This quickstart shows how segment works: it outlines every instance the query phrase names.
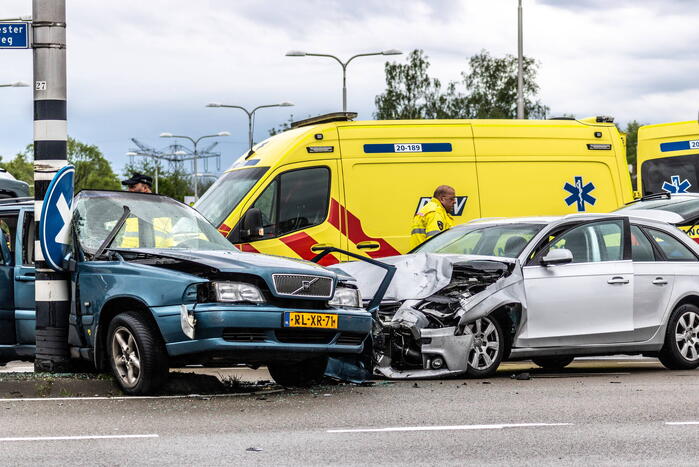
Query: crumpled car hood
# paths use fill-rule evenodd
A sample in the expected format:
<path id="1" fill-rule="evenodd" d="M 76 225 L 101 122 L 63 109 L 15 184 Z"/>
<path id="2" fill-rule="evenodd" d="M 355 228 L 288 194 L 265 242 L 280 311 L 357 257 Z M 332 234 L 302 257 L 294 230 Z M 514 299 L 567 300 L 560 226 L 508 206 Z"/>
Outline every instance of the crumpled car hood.
<path id="1" fill-rule="evenodd" d="M 396 266 L 396 273 L 384 297 L 385 301 L 401 301 L 413 299 L 422 299 L 430 296 L 447 286 L 451 282 L 453 268 L 455 264 L 471 261 L 492 261 L 508 265 L 514 264 L 517 260 L 510 258 L 470 255 L 423 253 L 380 258 L 381 262 Z M 385 273 L 383 269 L 362 261 L 356 261 L 329 266 L 328 269 L 343 271 L 357 280 L 358 286 L 363 297 L 373 297 Z"/>
<path id="2" fill-rule="evenodd" d="M 160 249 L 147 249 L 128 249 L 128 252 L 145 254 L 151 256 L 176 259 L 193 263 L 197 263 L 222 272 L 239 273 L 264 270 L 287 273 L 310 274 L 332 277 L 333 273 L 329 272 L 323 267 L 307 261 L 281 257 L 242 252 L 211 250 L 188 250 Z"/>

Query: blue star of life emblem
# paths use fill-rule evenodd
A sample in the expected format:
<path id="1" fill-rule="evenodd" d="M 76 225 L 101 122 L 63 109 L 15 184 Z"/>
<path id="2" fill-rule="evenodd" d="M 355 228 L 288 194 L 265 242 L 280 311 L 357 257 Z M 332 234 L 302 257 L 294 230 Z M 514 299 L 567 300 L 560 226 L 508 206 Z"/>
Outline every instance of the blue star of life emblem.
<path id="1" fill-rule="evenodd" d="M 593 205 L 596 203 L 596 198 L 589 194 L 595 189 L 595 185 L 591 181 L 583 185 L 583 178 L 580 176 L 574 176 L 574 186 L 568 182 L 565 183 L 563 189 L 571 194 L 565 198 L 565 203 L 569 206 L 576 203 L 578 212 L 584 212 L 586 207 L 586 203 Z"/>
<path id="2" fill-rule="evenodd" d="M 686 179 L 680 182 L 680 175 L 672 175 L 671 178 L 671 182 L 663 181 L 662 189 L 669 193 L 687 193 L 689 188 L 693 185 Z"/>

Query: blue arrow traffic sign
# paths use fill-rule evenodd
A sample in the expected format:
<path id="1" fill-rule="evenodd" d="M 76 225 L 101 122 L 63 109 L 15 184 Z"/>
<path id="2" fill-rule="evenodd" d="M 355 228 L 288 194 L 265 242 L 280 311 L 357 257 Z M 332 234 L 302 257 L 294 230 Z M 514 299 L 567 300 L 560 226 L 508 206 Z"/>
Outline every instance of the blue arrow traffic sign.
<path id="1" fill-rule="evenodd" d="M 50 183 L 43 202 L 40 219 L 39 238 L 43 255 L 46 262 L 51 268 L 57 271 L 63 271 L 63 260 L 68 252 L 71 241 L 71 228 L 73 193 L 73 182 L 75 170 L 73 166 L 66 166 L 58 171 Z"/>
<path id="2" fill-rule="evenodd" d="M 30 27 L 28 22 L 4 22 L 0 24 L 0 48 L 5 49 L 26 49 L 30 47 L 29 32 Z"/>

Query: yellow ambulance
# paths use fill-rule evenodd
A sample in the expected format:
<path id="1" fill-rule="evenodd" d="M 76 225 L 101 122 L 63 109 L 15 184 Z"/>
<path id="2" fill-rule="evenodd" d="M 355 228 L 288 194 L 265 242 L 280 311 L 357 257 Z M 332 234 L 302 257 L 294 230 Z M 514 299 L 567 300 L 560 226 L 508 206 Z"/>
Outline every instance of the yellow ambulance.
<path id="1" fill-rule="evenodd" d="M 680 122 L 640 126 L 638 133 L 637 155 L 638 171 L 638 190 L 642 196 L 658 193 L 684 193 L 699 192 L 699 122 L 695 121 Z"/>
<path id="2" fill-rule="evenodd" d="M 289 130 L 263 141 L 238 159 L 194 206 L 241 250 L 308 259 L 313 258 L 323 247 L 333 246 L 372 257 L 383 257 L 407 252 L 413 215 L 429 199 L 437 186 L 443 184 L 454 186 L 458 197 L 453 216 L 457 224 L 484 217 L 554 215 L 581 212 L 608 212 L 632 200 L 632 190 L 622 137 L 608 117 L 596 117 L 580 120 L 438 120 L 350 121 L 357 114 L 335 113 L 298 122 Z M 348 259 L 339 254 L 325 256 L 323 265 Z"/>

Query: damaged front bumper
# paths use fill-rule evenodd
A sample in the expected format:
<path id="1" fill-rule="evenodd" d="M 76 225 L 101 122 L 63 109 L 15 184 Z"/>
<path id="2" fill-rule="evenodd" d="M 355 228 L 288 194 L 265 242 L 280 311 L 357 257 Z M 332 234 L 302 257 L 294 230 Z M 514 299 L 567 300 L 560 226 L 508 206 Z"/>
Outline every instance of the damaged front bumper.
<path id="1" fill-rule="evenodd" d="M 393 379 L 436 378 L 467 373 L 469 366 L 469 355 L 473 349 L 475 338 L 468 325 L 500 309 L 519 310 L 518 316 L 511 316 L 512 330 L 518 325 L 526 306 L 521 267 L 516 261 L 509 258 L 427 254 L 423 253 L 383 259 L 397 268 L 394 280 L 388 288 L 387 301 L 401 305 L 396 309 L 376 311 L 373 334 L 373 374 Z M 336 266 L 357 279 L 362 294 L 370 294 L 376 287 L 377 272 L 368 264 L 352 263 Z"/>
<path id="2" fill-rule="evenodd" d="M 468 355 L 473 343 L 473 334 L 467 329 L 463 335 L 455 335 L 456 327 L 448 327 L 437 329 L 424 329 L 420 332 L 422 343 L 421 348 L 422 368 L 399 370 L 392 367 L 392 359 L 387 355 L 379 356 L 374 368 L 375 374 L 384 376 L 391 379 L 406 379 L 435 378 L 461 374 L 466 371 L 468 363 Z"/>

